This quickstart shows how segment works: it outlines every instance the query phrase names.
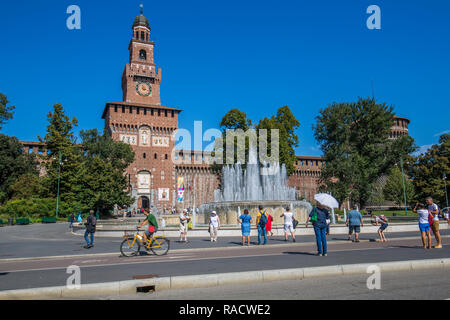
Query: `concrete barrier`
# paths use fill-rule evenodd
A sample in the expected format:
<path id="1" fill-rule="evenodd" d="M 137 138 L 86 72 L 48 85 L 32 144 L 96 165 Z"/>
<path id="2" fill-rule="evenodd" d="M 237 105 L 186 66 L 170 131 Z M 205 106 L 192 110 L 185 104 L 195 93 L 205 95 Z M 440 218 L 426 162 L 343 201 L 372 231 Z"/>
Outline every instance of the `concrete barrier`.
<path id="1" fill-rule="evenodd" d="M 433 268 L 450 268 L 450 258 L 440 259 L 419 260 L 343 265 L 303 268 L 254 271 L 200 275 L 178 276 L 137 280 L 121 281 L 81 285 L 81 289 L 69 289 L 65 286 L 15 290 L 0 291 L 0 300 L 19 300 L 23 299 L 27 300 L 40 299 L 68 299 L 83 298 L 99 296 L 112 296 L 130 294 L 136 293 L 138 287 L 153 287 L 155 291 L 175 289 L 198 288 L 237 284 L 250 283 L 256 283 L 265 281 L 292 280 L 300 280 L 306 278 L 335 276 L 357 274 L 366 274 L 369 266 L 375 265 L 379 267 L 381 272 L 404 271 L 409 271 Z"/>

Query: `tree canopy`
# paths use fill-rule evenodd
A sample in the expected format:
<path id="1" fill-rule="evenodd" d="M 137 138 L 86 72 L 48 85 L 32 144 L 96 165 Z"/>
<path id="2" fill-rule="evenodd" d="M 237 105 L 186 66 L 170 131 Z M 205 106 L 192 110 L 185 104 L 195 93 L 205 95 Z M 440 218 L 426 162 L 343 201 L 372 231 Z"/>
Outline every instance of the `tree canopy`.
<path id="1" fill-rule="evenodd" d="M 394 122 L 394 116 L 393 107 L 376 103 L 374 99 L 365 99 L 359 98 L 357 102 L 335 103 L 320 111 L 317 122 L 313 127 L 315 137 L 318 142 L 326 160 L 326 165 L 322 170 L 321 180 L 323 190 L 331 191 L 341 204 L 346 198 L 359 204 L 362 208 L 371 196 L 373 185 L 380 176 L 389 172 L 393 165 L 399 162 L 400 158 L 414 151 L 414 143 L 412 138 L 408 136 L 403 136 L 396 139 L 389 139 L 389 135 Z"/>

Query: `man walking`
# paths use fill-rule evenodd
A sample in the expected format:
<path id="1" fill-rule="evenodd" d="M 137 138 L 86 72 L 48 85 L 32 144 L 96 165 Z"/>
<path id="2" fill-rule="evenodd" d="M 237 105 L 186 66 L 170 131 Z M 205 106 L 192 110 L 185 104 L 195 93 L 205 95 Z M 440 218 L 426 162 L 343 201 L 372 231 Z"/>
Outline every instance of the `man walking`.
<path id="1" fill-rule="evenodd" d="M 91 248 L 95 245 L 93 245 L 94 239 L 94 234 L 96 230 L 96 224 L 97 220 L 94 214 L 94 210 L 90 210 L 90 214 L 87 219 L 87 222 L 85 223 L 86 227 L 86 232 L 85 230 L 84 238 L 87 244 L 84 248 L 87 249 Z M 90 243 L 89 240 L 88 235 L 90 235 Z"/>
<path id="2" fill-rule="evenodd" d="M 363 221 L 361 213 L 358 211 L 356 205 L 352 208 L 354 209 L 349 212 L 347 219 L 346 224 L 349 228 L 348 240 L 352 240 L 351 239 L 353 232 L 355 233 L 355 237 L 354 242 L 360 242 L 359 239 L 360 227 L 363 226 Z"/>
<path id="3" fill-rule="evenodd" d="M 433 222 L 431 226 L 431 230 L 432 230 L 435 236 L 436 242 L 437 240 L 437 245 L 433 246 L 435 248 L 442 248 L 442 244 L 441 237 L 439 230 L 439 210 L 438 206 L 434 203 L 433 204 L 433 200 L 431 197 L 427 197 L 426 200 L 427 206 L 428 204 L 428 209 L 429 213 L 433 216 Z"/>
<path id="4" fill-rule="evenodd" d="M 256 221 L 256 223 L 258 231 L 258 245 L 261 245 L 261 235 L 265 236 L 264 237 L 264 241 L 263 245 L 266 245 L 267 243 L 266 225 L 268 220 L 268 216 L 266 212 L 264 211 L 262 206 L 259 206 L 259 210 L 257 214 Z"/>

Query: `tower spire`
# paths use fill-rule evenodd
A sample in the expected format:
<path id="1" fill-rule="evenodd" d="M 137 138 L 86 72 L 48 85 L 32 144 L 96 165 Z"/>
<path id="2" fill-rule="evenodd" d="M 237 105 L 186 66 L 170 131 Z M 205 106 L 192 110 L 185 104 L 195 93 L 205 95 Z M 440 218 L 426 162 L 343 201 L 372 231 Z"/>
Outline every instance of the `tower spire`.
<path id="1" fill-rule="evenodd" d="M 143 4 L 140 4 L 140 14 L 143 15 Z"/>

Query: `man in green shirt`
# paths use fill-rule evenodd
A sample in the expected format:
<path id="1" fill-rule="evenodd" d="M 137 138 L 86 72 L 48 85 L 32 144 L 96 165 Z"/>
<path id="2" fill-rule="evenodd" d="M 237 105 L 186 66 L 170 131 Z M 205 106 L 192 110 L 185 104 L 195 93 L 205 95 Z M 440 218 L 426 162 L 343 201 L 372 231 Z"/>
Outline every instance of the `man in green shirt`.
<path id="1" fill-rule="evenodd" d="M 149 228 L 144 233 L 144 243 L 147 243 L 148 239 L 149 238 L 157 231 L 158 227 L 157 219 L 155 217 L 152 213 L 149 213 L 148 209 L 144 209 L 144 215 L 146 215 L 146 219 L 138 226 L 138 229 L 142 227 L 146 224 L 148 223 L 149 224 Z"/>

